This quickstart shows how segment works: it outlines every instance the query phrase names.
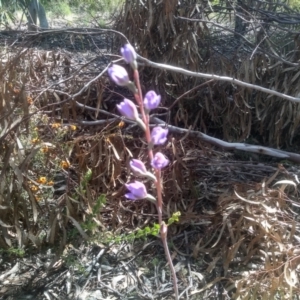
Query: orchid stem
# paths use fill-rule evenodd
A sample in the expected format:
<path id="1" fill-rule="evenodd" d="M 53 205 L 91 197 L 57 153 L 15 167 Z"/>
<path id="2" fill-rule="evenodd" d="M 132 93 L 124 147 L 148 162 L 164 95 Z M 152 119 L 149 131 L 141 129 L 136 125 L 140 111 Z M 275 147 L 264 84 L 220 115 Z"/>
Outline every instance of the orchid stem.
<path id="1" fill-rule="evenodd" d="M 157 195 L 157 203 L 156 203 L 158 215 L 158 219 L 160 227 L 160 235 L 163 245 L 166 257 L 169 264 L 170 270 L 172 275 L 173 285 L 173 289 L 175 293 L 175 300 L 179 299 L 177 280 L 176 273 L 170 253 L 168 246 L 167 239 L 167 225 L 163 222 L 162 213 L 163 204 L 162 197 L 162 193 L 161 170 L 155 170 L 155 175 L 156 179 L 155 183 Z M 134 78 L 137 89 L 138 92 L 134 94 L 136 100 L 139 106 L 141 113 L 142 119 L 146 127 L 145 134 L 146 140 L 149 146 L 150 142 L 151 144 L 151 139 L 149 119 L 149 115 L 145 113 L 143 102 L 143 98 L 139 78 L 139 73 L 136 68 L 134 71 Z M 151 162 L 153 158 L 153 152 L 152 148 L 148 148 L 148 155 Z"/>

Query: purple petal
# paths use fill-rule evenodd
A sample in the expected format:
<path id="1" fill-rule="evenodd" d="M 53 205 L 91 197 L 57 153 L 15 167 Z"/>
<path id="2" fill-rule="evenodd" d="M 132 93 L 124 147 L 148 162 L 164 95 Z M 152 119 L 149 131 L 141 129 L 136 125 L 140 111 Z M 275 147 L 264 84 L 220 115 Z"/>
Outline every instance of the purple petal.
<path id="1" fill-rule="evenodd" d="M 158 145 L 163 144 L 166 142 L 168 133 L 168 129 L 164 129 L 161 127 L 155 127 L 152 129 L 151 136 L 151 140 L 154 145 Z"/>
<path id="2" fill-rule="evenodd" d="M 138 200 L 141 198 L 136 197 L 134 194 L 130 193 L 126 193 L 125 196 L 127 199 L 134 200 Z"/>
<path id="3" fill-rule="evenodd" d="M 137 57 L 136 53 L 134 49 L 131 44 L 127 44 L 122 48 L 121 49 L 121 53 L 125 61 L 130 64 L 134 63 Z"/>
<path id="4" fill-rule="evenodd" d="M 130 166 L 132 170 L 136 175 L 140 175 L 145 176 L 147 175 L 147 170 L 143 162 L 137 159 L 132 159 L 130 162 Z"/>
<path id="5" fill-rule="evenodd" d="M 125 68 L 122 67 L 118 65 L 114 65 L 108 69 L 108 73 L 110 77 L 117 85 L 122 86 L 127 86 L 130 82 L 128 74 Z"/>
<path id="6" fill-rule="evenodd" d="M 126 188 L 131 192 L 125 194 L 125 197 L 132 200 L 137 200 L 146 198 L 147 194 L 147 191 L 145 186 L 142 182 L 136 181 L 134 182 L 129 184 L 125 184 Z"/>
<path id="7" fill-rule="evenodd" d="M 160 103 L 161 99 L 161 96 L 156 94 L 154 90 L 153 92 L 152 90 L 146 93 L 144 100 L 144 104 L 145 108 L 149 111 L 154 109 L 158 107 Z"/>
<path id="8" fill-rule="evenodd" d="M 138 112 L 135 104 L 130 100 L 125 98 L 121 103 L 117 105 L 117 108 L 122 115 L 130 119 L 135 120 L 138 118 Z"/>
<path id="9" fill-rule="evenodd" d="M 153 168 L 158 169 L 159 169 L 159 170 L 163 168 L 169 164 L 169 160 L 162 154 L 163 153 L 157 152 L 152 160 L 151 164 Z"/>

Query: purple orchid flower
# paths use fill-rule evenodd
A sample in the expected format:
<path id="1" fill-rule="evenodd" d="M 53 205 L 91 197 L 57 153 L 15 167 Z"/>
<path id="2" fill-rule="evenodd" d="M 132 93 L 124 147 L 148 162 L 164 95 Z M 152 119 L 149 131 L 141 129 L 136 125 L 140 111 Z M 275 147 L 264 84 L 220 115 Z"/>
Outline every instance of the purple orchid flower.
<path id="1" fill-rule="evenodd" d="M 117 108 L 121 114 L 122 115 L 128 118 L 133 120 L 137 120 L 139 118 L 137 108 L 135 104 L 130 100 L 125 98 L 121 103 L 117 105 Z"/>
<path id="2" fill-rule="evenodd" d="M 145 177 L 151 180 L 155 181 L 156 179 L 156 177 L 151 172 L 147 171 L 147 170 L 143 162 L 137 159 L 132 159 L 130 162 L 130 167 L 134 175 L 141 177 Z"/>
<path id="3" fill-rule="evenodd" d="M 164 129 L 161 127 L 155 127 L 152 129 L 151 136 L 151 140 L 154 145 L 158 145 L 163 144 L 166 142 L 168 133 L 168 129 Z"/>
<path id="4" fill-rule="evenodd" d="M 130 44 L 125 44 L 124 47 L 121 48 L 121 53 L 124 59 L 128 64 L 132 64 L 136 62 L 137 56 L 135 51 L 132 45 Z"/>
<path id="5" fill-rule="evenodd" d="M 130 162 L 130 166 L 134 174 L 138 176 L 146 176 L 147 174 L 147 170 L 143 162 L 137 159 L 132 159 Z"/>
<path id="6" fill-rule="evenodd" d="M 136 181 L 135 182 L 127 184 L 125 184 L 126 188 L 131 192 L 125 194 L 125 197 L 131 200 L 137 200 L 146 198 L 148 194 L 145 186 L 142 182 Z"/>
<path id="7" fill-rule="evenodd" d="M 117 85 L 122 86 L 127 86 L 131 84 L 131 82 L 129 79 L 128 73 L 124 67 L 118 65 L 114 65 L 108 69 L 108 73 L 110 77 Z"/>
<path id="8" fill-rule="evenodd" d="M 154 169 L 158 169 L 159 170 L 165 167 L 169 164 L 169 160 L 162 154 L 163 153 L 157 152 L 151 162 L 151 164 Z"/>
<path id="9" fill-rule="evenodd" d="M 160 103 L 161 99 L 161 96 L 156 94 L 154 90 L 153 92 L 152 90 L 146 93 L 144 100 L 144 104 L 145 108 L 149 111 L 154 109 L 158 107 Z"/>

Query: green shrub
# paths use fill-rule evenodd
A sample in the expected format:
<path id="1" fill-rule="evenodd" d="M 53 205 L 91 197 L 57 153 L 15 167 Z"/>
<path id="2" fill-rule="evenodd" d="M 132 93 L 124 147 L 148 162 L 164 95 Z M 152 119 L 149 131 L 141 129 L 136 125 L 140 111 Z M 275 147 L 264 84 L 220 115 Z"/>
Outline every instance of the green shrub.
<path id="1" fill-rule="evenodd" d="M 70 7 L 67 1 L 56 1 L 52 2 L 45 2 L 45 7 L 47 14 L 50 14 L 54 16 L 55 17 L 63 17 L 71 15 L 72 12 Z"/>
<path id="2" fill-rule="evenodd" d="M 289 0 L 287 4 L 292 8 L 295 9 L 299 10 L 300 8 L 300 0 Z"/>

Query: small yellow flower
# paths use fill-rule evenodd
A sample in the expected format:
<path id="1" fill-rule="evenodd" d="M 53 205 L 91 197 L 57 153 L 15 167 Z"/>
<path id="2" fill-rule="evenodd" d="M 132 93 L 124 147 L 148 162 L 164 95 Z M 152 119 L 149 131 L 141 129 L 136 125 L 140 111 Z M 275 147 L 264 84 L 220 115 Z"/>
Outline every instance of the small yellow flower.
<path id="1" fill-rule="evenodd" d="M 37 138 L 35 138 L 31 140 L 32 145 L 33 144 L 37 144 L 40 140 Z"/>
<path id="2" fill-rule="evenodd" d="M 119 122 L 118 126 L 119 128 L 123 128 L 125 124 L 124 120 L 123 122 L 122 120 L 121 122 Z"/>
<path id="3" fill-rule="evenodd" d="M 62 125 L 59 123 L 54 123 L 50 126 L 55 129 L 56 129 L 60 127 Z"/>
<path id="4" fill-rule="evenodd" d="M 16 88 L 14 88 L 13 91 L 15 94 L 19 94 L 20 92 L 20 90 Z"/>
<path id="5" fill-rule="evenodd" d="M 53 181 L 49 181 L 48 180 L 47 185 L 51 186 L 55 184 L 54 183 Z"/>
<path id="6" fill-rule="evenodd" d="M 73 131 L 74 131 L 78 128 L 74 125 L 70 125 L 70 129 Z"/>
<path id="7" fill-rule="evenodd" d="M 37 191 L 39 188 L 37 186 L 33 185 L 29 188 L 34 192 Z"/>
<path id="8" fill-rule="evenodd" d="M 46 153 L 50 150 L 49 149 L 48 146 L 45 146 L 41 148 L 41 152 Z"/>
<path id="9" fill-rule="evenodd" d="M 35 197 L 36 201 L 38 202 L 42 200 L 42 197 L 36 196 Z"/>
<path id="10" fill-rule="evenodd" d="M 45 184 L 47 182 L 47 178 L 45 177 L 40 177 L 37 181 L 38 183 Z"/>
<path id="11" fill-rule="evenodd" d="M 112 133 L 110 134 L 105 138 L 109 141 L 110 141 L 110 138 L 113 138 L 118 135 L 116 133 Z"/>
<path id="12" fill-rule="evenodd" d="M 29 105 L 33 104 L 33 101 L 32 97 L 28 96 L 27 97 L 27 102 Z"/>
<path id="13" fill-rule="evenodd" d="M 70 163 L 67 161 L 62 161 L 60 164 L 60 166 L 64 169 L 68 169 L 70 167 Z"/>

